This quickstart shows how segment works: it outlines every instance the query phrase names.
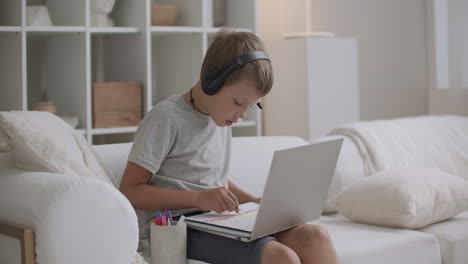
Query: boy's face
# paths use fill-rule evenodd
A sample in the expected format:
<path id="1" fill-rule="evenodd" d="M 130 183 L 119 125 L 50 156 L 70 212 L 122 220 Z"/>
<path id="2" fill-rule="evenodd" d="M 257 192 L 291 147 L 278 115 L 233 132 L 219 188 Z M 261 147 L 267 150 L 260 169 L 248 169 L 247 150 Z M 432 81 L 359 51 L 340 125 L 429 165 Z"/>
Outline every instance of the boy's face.
<path id="1" fill-rule="evenodd" d="M 241 119 L 245 119 L 247 110 L 253 105 L 257 103 L 260 98 L 253 82 L 248 80 L 240 80 L 230 85 L 226 85 L 216 94 L 212 96 L 209 96 L 210 110 L 210 115 L 216 125 L 221 127 L 230 126 Z"/>

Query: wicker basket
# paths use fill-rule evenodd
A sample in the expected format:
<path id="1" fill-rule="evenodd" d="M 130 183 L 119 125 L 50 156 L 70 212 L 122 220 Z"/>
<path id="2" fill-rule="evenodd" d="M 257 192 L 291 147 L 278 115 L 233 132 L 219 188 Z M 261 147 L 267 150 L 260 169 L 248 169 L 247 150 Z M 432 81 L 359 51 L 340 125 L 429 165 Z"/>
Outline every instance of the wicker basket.
<path id="1" fill-rule="evenodd" d="M 152 25 L 163 26 L 169 26 L 174 25 L 179 14 L 179 9 L 177 6 L 173 5 L 163 5 L 155 4 L 153 5 L 152 6 Z"/>
<path id="2" fill-rule="evenodd" d="M 44 102 L 39 102 L 34 105 L 34 110 L 38 111 L 42 111 L 51 112 L 49 113 L 55 114 L 56 112 L 56 106 L 55 102 L 51 101 L 42 101 Z"/>

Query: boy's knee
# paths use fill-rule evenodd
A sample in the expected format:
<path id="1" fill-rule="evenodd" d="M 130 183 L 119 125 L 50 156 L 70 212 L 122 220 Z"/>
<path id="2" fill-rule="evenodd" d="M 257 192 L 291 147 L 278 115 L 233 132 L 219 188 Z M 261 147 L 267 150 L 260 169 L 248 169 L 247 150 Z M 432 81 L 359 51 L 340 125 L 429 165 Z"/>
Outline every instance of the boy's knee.
<path id="1" fill-rule="evenodd" d="M 296 235 L 297 243 L 302 246 L 304 247 L 308 247 L 313 245 L 317 246 L 324 243 L 329 243 L 331 239 L 330 238 L 329 234 L 326 229 L 318 225 L 304 224 L 305 225 L 298 226 L 296 231 Z"/>
<path id="2" fill-rule="evenodd" d="M 267 264 L 274 263 L 300 264 L 300 260 L 297 254 L 290 248 L 276 241 L 270 241 L 265 247 L 262 253 L 262 259 L 261 263 L 264 264 L 269 263 Z"/>

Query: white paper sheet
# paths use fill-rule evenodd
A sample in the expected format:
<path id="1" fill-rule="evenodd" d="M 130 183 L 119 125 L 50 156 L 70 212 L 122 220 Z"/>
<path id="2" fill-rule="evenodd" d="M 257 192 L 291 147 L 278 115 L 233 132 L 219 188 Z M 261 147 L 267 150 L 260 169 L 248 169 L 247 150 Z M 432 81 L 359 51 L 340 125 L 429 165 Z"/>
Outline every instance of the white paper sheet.
<path id="1" fill-rule="evenodd" d="M 231 212 L 217 213 L 213 211 L 206 213 L 186 218 L 186 221 L 192 221 L 196 222 L 224 227 L 251 232 L 253 228 L 259 205 L 253 202 L 249 202 L 251 203 L 246 203 L 239 206 L 239 213 Z"/>

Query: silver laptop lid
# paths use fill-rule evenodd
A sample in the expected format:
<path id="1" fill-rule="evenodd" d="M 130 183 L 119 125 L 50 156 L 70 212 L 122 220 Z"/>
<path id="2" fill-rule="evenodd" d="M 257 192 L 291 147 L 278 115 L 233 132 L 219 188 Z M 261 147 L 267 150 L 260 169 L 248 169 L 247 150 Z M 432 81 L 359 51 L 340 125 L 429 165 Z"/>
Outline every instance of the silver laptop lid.
<path id="1" fill-rule="evenodd" d="M 252 234 L 253 239 L 281 231 L 291 227 L 318 219 L 322 212 L 335 170 L 343 139 L 337 139 L 283 150 L 275 151 L 260 205 L 255 222 Z"/>

